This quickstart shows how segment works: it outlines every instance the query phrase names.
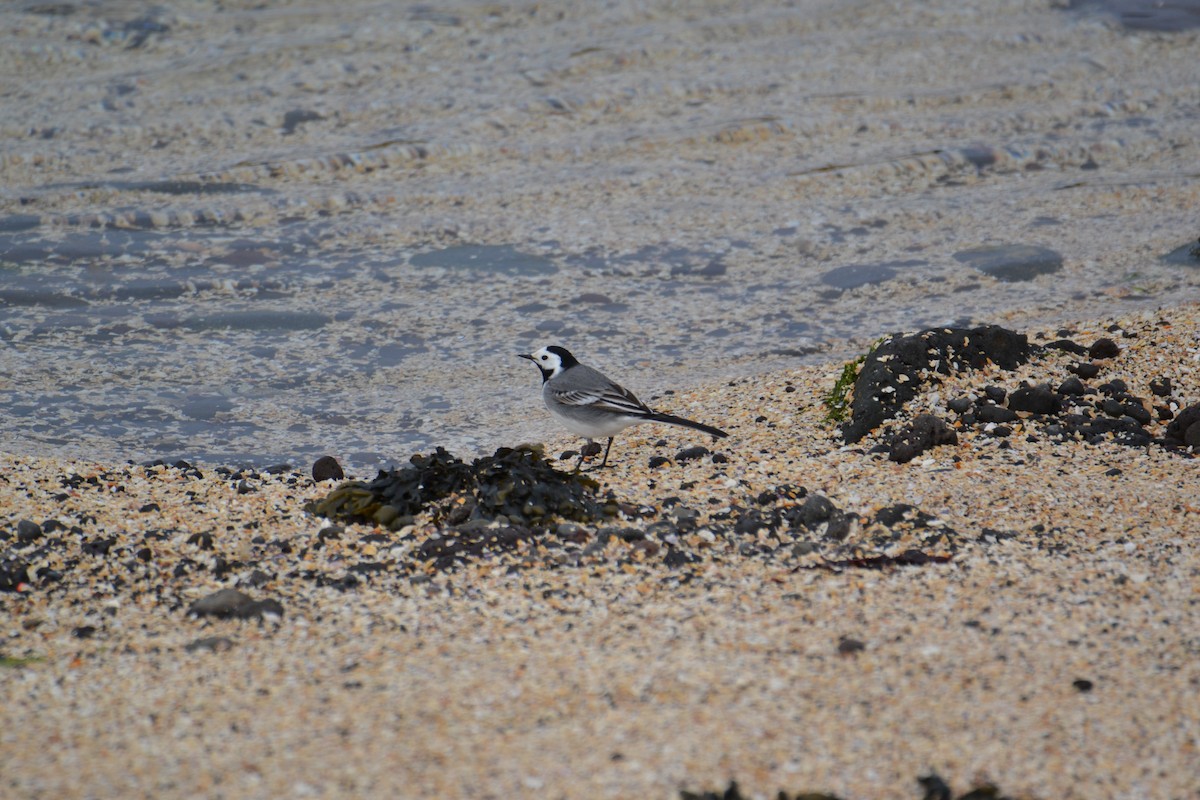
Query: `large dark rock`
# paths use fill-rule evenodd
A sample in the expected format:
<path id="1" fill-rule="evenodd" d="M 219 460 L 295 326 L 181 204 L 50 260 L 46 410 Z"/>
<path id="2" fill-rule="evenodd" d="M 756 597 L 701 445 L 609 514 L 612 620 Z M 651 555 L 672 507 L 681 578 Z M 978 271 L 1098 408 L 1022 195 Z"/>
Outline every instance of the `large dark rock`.
<path id="1" fill-rule="evenodd" d="M 915 334 L 890 336 L 869 354 L 854 385 L 854 397 L 851 407 L 851 419 L 842 426 L 842 434 L 849 443 L 857 442 L 884 421 L 893 417 L 903 405 L 913 399 L 925 382 L 920 373 L 929 371 L 945 374 L 980 368 L 991 362 L 1005 369 L 1012 369 L 1028 360 L 1032 349 L 1025 335 L 998 326 L 990 325 L 973 328 L 938 328 Z"/>

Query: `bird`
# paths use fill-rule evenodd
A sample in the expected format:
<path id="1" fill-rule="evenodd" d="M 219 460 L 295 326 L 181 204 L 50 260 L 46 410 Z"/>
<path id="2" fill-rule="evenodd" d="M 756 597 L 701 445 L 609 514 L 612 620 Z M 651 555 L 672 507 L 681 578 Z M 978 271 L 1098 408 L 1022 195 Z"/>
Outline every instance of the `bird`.
<path id="1" fill-rule="evenodd" d="M 695 429 L 719 438 L 728 437 L 727 433 L 715 427 L 651 409 L 628 390 L 595 369 L 580 363 L 567 349 L 555 344 L 518 357 L 532 361 L 541 372 L 543 401 L 550 411 L 568 430 L 587 439 L 588 446 L 582 449 L 576 471 L 582 466 L 585 455 L 599 451 L 594 439 L 608 437 L 608 442 L 599 469 L 605 467 L 615 434 L 633 425 L 648 422 L 655 422 Z"/>

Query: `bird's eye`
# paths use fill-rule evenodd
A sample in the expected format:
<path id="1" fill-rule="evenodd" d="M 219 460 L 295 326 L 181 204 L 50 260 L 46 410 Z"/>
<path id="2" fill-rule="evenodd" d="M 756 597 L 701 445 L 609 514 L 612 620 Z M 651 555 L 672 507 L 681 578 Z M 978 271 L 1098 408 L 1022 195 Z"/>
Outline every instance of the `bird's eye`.
<path id="1" fill-rule="evenodd" d="M 543 355 L 542 354 L 541 359 L 542 361 L 546 361 L 548 357 L 549 356 Z"/>

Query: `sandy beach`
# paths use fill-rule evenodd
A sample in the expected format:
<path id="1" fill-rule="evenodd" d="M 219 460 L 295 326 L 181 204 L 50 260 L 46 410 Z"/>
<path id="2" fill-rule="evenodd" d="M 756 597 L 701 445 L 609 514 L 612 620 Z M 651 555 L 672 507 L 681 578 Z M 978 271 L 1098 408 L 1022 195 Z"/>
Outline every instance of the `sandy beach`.
<path id="1" fill-rule="evenodd" d="M 18 798 L 699 797 L 796 798 L 1200 798 L 1200 509 L 1195 452 L 1200 445 L 1199 143 L 1197 30 L 1060 2 L 897 2 L 506 4 L 199 2 L 19 3 L 0 10 L 0 796 Z M 569 475 L 577 448 L 542 408 L 537 371 L 514 354 L 561 343 L 662 410 L 727 430 L 727 440 L 649 424 L 618 435 L 606 470 Z M 936 352 L 915 338 L 880 368 L 893 378 L 858 397 L 903 397 L 862 440 L 846 441 L 827 404 L 849 360 L 924 330 L 955 343 Z M 971 368 L 957 346 L 981 325 L 1003 326 L 1021 357 L 986 351 Z M 440 448 L 437 472 L 376 477 L 376 470 Z M 353 483 L 314 482 L 311 465 L 334 455 Z M 435 498 L 430 487 L 466 474 L 479 486 Z M 325 517 L 355 501 L 367 520 Z M 400 488 L 428 501 L 405 507 Z"/>
<path id="2" fill-rule="evenodd" d="M 1041 418 L 1021 413 L 1009 433 L 958 423 L 959 440 L 901 465 L 872 450 L 879 436 L 846 447 L 825 417 L 824 399 L 842 366 L 831 364 L 720 384 L 659 399 L 664 408 L 720 422 L 732 434 L 704 457 L 681 463 L 677 451 L 697 443 L 685 430 L 637 428 L 618 438 L 610 468 L 595 475 L 632 513 L 608 524 L 645 531 L 643 537 L 602 536 L 597 525 L 537 537 L 437 569 L 419 547 L 447 530 L 422 518 L 400 531 L 356 523 L 334 529 L 302 508 L 331 490 L 305 476 L 7 458 L 0 481 L 0 501 L 10 521 L 3 547 L 58 575 L 4 595 L 1 746 L 5 794 L 23 797 L 180 796 L 631 797 L 725 790 L 733 779 L 747 798 L 820 791 L 843 797 L 920 797 L 919 776 L 938 775 L 958 795 L 989 784 L 1008 797 L 1191 797 L 1197 794 L 1198 640 L 1196 459 L 1188 451 L 1053 439 Z M 1200 313 L 1187 307 L 1042 332 L 1041 341 L 1115 338 L 1121 349 L 1089 384 L 1115 380 L 1165 408 L 1195 395 Z M 1050 349 L 1019 369 L 967 371 L 920 395 L 904 415 L 946 411 L 953 397 L 1071 377 L 1072 354 Z M 735 530 L 729 512 L 799 508 L 799 486 L 863 520 L 838 542 L 823 527 Z M 231 586 L 282 607 L 249 620 L 189 615 L 194 601 Z M 894 541 L 865 521 L 900 502 L 937 520 Z M 847 558 L 916 548 L 945 561 L 910 565 L 850 563 Z M 35 522 L 45 533 L 18 547 L 17 520 Z M 1166 375 L 1175 388 L 1166 398 L 1148 386 Z M 1154 420 L 1146 429 L 1159 438 L 1168 422 Z M 553 454 L 577 443 L 549 442 Z"/>

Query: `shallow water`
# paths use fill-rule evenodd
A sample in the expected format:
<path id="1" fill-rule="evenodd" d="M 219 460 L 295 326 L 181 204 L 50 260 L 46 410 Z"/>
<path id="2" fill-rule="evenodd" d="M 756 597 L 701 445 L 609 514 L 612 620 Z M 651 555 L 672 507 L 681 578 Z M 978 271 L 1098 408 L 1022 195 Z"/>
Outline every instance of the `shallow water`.
<path id="1" fill-rule="evenodd" d="M 514 354 L 555 342 L 610 372 L 648 401 L 669 388 L 794 364 L 848 357 L 886 332 L 968 321 L 1030 326 L 1200 298 L 1200 266 L 1187 252 L 1197 233 L 1200 84 L 1196 32 L 1153 33 L 1121 26 L 1113 14 L 986 3 L 909 4 L 811 2 L 732 13 L 722 5 L 622 4 L 567 11 L 458 2 L 427 9 L 351 2 L 335 6 L 247 5 L 34 4 L 0 11 L 0 74 L 12 79 L 0 108 L 0 451 L 96 457 L 305 464 L 325 452 L 360 468 L 399 460 L 438 443 L 465 454 L 557 432 L 540 405 L 537 373 Z"/>

